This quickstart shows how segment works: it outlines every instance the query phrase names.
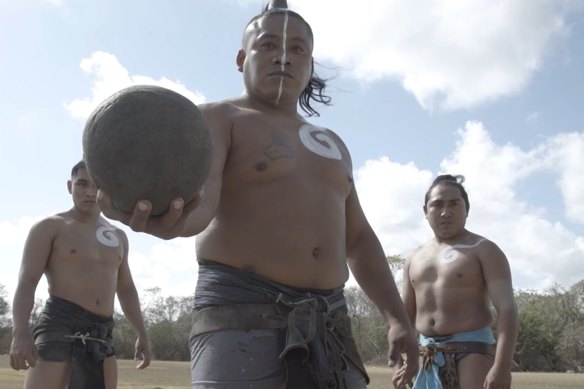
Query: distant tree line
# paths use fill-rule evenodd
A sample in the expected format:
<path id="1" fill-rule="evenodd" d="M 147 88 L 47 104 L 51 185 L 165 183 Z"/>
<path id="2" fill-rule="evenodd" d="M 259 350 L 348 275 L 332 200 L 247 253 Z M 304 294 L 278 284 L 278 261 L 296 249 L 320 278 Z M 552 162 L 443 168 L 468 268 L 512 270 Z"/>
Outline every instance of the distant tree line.
<path id="1" fill-rule="evenodd" d="M 568 288 L 556 286 L 543 292 L 531 291 L 517 291 L 515 295 L 519 312 L 519 337 L 514 357 L 515 369 L 522 371 L 559 371 L 572 370 L 581 372 L 584 366 L 584 279 Z M 146 289 L 141 298 L 143 313 L 148 329 L 154 359 L 165 360 L 187 361 L 190 359 L 188 341 L 191 325 L 192 297 L 164 297 L 159 288 Z M 348 287 L 345 292 L 352 321 L 355 339 L 364 360 L 368 363 L 386 363 L 388 346 L 387 335 L 387 325 L 375 307 L 358 287 Z M 116 323 L 114 335 L 116 352 L 121 359 L 133 359 L 134 352 L 135 334 L 125 317 L 117 311 L 114 315 Z M 12 328 L 10 307 L 4 286 L 0 284 L 0 353 L 9 353 Z M 395 255 L 387 258 L 395 275 L 403 266 L 403 258 Z M 37 300 L 31 316 L 31 325 L 35 322 L 44 304 L 42 300 Z"/>

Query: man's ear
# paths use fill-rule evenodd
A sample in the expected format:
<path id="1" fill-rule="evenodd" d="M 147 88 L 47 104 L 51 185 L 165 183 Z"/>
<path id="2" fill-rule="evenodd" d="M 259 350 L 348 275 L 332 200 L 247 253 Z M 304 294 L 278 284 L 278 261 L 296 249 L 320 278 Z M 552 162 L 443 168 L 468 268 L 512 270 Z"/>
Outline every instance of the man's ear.
<path id="1" fill-rule="evenodd" d="M 72 181 L 70 180 L 68 180 L 67 183 L 68 192 L 71 194 L 72 194 Z"/>
<path id="2" fill-rule="evenodd" d="M 243 70 L 243 64 L 246 57 L 246 54 L 244 50 L 242 49 L 240 49 L 237 54 L 236 61 L 238 71 L 242 72 Z"/>
<path id="3" fill-rule="evenodd" d="M 427 207 L 425 204 L 423 207 L 423 211 L 426 218 L 427 216 Z"/>

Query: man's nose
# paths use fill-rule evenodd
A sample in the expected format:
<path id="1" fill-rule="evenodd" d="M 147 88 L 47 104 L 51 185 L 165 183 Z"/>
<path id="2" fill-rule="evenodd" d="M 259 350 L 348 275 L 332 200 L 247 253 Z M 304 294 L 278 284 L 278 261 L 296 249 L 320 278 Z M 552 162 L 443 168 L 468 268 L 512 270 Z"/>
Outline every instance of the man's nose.
<path id="1" fill-rule="evenodd" d="M 273 62 L 278 65 L 283 65 L 281 64 L 287 65 L 291 65 L 290 56 L 282 50 L 279 54 L 274 56 L 273 58 Z"/>
<path id="2" fill-rule="evenodd" d="M 85 193 L 85 196 L 88 197 L 96 197 L 98 189 L 94 186 L 89 188 L 88 188 Z"/>

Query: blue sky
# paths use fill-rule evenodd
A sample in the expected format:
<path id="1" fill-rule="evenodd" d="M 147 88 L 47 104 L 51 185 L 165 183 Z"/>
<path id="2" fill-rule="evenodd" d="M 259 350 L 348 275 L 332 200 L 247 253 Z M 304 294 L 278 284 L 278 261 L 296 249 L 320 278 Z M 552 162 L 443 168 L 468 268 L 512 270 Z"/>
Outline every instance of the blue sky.
<path id="1" fill-rule="evenodd" d="M 365 2 L 338 0 L 289 0 L 290 7 L 302 14 L 314 29 L 316 71 L 327 79 L 334 106 L 320 108 L 321 117 L 312 120 L 339 133 L 351 151 L 361 203 L 387 254 L 406 254 L 432 236 L 422 213 L 423 195 L 437 173 L 465 174 L 471 205 L 467 228 L 496 242 L 509 256 L 515 288 L 542 290 L 556 283 L 568 287 L 584 277 L 584 0 L 527 0 L 421 1 L 372 0 Z M 245 24 L 262 8 L 263 0 L 162 1 L 0 0 L 0 171 L 3 183 L 0 198 L 0 253 L 3 259 L 0 280 L 12 299 L 26 234 L 34 221 L 72 206 L 65 186 L 71 168 L 81 157 L 81 135 L 86 117 L 99 102 L 117 90 L 133 84 L 157 84 L 179 91 L 198 103 L 240 95 L 244 87 L 234 62 Z M 191 295 L 196 284 L 195 238 L 164 241 L 126 229 L 131 244 L 130 263 L 139 290 L 158 285 L 165 295 Z M 47 297 L 44 281 L 36 295 Z"/>

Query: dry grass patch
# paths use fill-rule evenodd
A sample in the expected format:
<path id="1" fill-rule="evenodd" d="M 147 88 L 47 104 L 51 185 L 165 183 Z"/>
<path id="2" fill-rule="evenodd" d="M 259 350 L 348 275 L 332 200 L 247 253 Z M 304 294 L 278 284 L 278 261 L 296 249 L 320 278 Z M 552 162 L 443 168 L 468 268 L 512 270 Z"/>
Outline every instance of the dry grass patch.
<path id="1" fill-rule="evenodd" d="M 512 389 L 580 389 L 584 388 L 584 374 L 554 373 L 513 373 Z M 391 372 L 387 367 L 379 366 L 368 366 L 367 369 L 371 378 L 371 382 L 367 389 L 391 389 Z"/>
<path id="2" fill-rule="evenodd" d="M 144 370 L 135 369 L 136 361 L 118 360 L 119 372 L 119 389 L 190 389 L 190 364 L 186 362 L 153 361 L 150 367 Z M 552 373 L 514 373 L 512 389 L 584 389 L 584 374 Z M 0 389 L 21 389 L 24 379 L 24 372 L 16 372 L 9 367 L 9 360 L 7 356 L 0 356 Z M 390 369 L 383 366 L 367 366 L 368 371 L 371 377 L 371 383 L 367 389 L 392 389 Z"/>

